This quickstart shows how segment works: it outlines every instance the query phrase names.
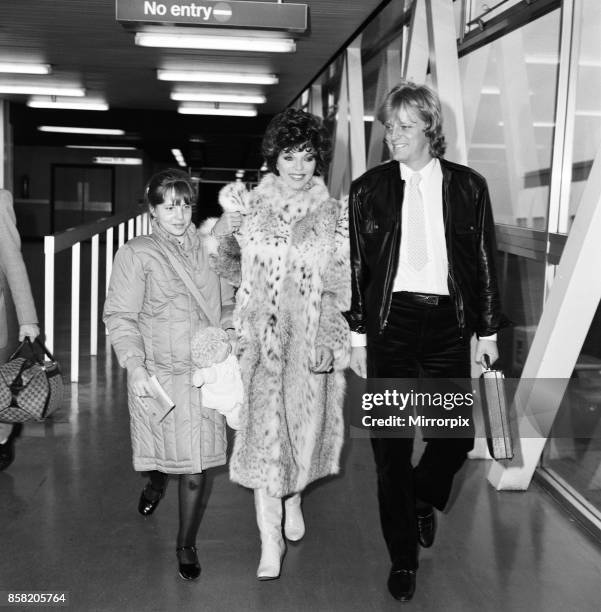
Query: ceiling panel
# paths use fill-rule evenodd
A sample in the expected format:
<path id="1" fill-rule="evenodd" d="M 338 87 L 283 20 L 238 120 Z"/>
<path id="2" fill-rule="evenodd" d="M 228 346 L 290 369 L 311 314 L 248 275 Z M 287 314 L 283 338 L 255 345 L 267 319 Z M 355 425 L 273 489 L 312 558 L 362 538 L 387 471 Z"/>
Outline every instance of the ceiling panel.
<path id="1" fill-rule="evenodd" d="M 150 141 L 153 154 L 166 156 L 170 147 L 186 148 L 185 133 L 208 134 L 208 141 L 217 142 L 221 133 L 225 139 L 230 137 L 232 124 L 255 141 L 265 127 L 265 118 L 234 121 L 230 118 L 181 116 L 176 113 L 177 103 L 168 98 L 174 84 L 156 80 L 157 68 L 253 70 L 279 74 L 279 84 L 270 86 L 253 86 L 249 91 L 265 93 L 268 102 L 259 107 L 259 113 L 268 116 L 280 111 L 292 102 L 348 39 L 378 7 L 389 4 L 380 0 L 308 0 L 309 27 L 306 33 L 294 35 L 298 49 L 292 54 L 210 52 L 135 47 L 133 33 L 115 21 L 115 0 L 1 0 L 0 5 L 0 56 L 3 61 L 37 61 L 52 64 L 53 73 L 43 78 L 50 83 L 85 86 L 89 97 L 106 99 L 112 110 L 108 112 L 39 111 L 23 107 L 13 111 L 15 143 L 62 144 L 64 137 L 39 134 L 35 128 L 41 119 L 58 124 L 69 120 L 97 124 L 127 121 L 128 125 L 112 125 L 135 133 L 142 143 Z M 22 82 L 39 81 L 40 77 L 24 77 L 0 75 L 2 81 Z M 24 105 L 27 96 L 4 96 L 18 105 Z M 222 165 L 223 159 L 208 159 L 208 146 L 203 163 Z M 160 122 L 153 120 L 153 111 L 159 111 Z M 231 92 L 241 88 L 235 86 L 221 86 Z M 179 89 L 194 89 L 194 84 L 184 84 Z M 137 108 L 141 113 L 127 113 Z"/>

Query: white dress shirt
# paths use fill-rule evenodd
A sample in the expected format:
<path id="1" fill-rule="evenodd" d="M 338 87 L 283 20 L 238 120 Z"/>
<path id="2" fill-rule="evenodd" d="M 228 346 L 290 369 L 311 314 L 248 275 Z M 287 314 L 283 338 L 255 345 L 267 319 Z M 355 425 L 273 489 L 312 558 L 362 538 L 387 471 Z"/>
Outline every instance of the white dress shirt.
<path id="1" fill-rule="evenodd" d="M 418 188 L 424 202 L 424 213 L 426 244 L 428 260 L 421 270 L 415 270 L 408 262 L 408 241 L 404 239 L 406 235 L 407 219 L 411 202 L 405 199 L 402 207 L 400 255 L 395 278 L 393 284 L 393 292 L 403 291 L 443 295 L 449 295 L 447 279 L 448 275 L 448 265 L 443 214 L 442 181 L 442 172 L 439 160 L 433 157 L 427 165 L 418 172 L 421 178 Z M 407 192 L 410 176 L 417 173 L 401 162 L 400 167 L 401 177 L 405 182 L 405 192 Z"/>

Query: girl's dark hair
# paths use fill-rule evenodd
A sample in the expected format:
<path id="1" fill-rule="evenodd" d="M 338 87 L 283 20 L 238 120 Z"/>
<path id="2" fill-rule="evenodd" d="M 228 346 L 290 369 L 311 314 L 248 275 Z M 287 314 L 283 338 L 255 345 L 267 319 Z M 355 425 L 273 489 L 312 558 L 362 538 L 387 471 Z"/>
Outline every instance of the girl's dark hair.
<path id="1" fill-rule="evenodd" d="M 429 141 L 429 152 L 432 157 L 439 158 L 443 156 L 446 149 L 445 137 L 442 130 L 442 113 L 439 99 L 435 92 L 427 86 L 408 81 L 402 81 L 387 94 L 378 111 L 378 118 L 382 124 L 394 119 L 401 107 L 416 112 L 426 125 L 424 132 Z"/>
<path id="2" fill-rule="evenodd" d="M 277 175 L 277 158 L 282 151 L 299 151 L 310 150 L 314 153 L 316 161 L 316 175 L 323 175 L 328 167 L 331 157 L 331 141 L 327 130 L 319 117 L 305 111 L 293 108 L 288 108 L 272 119 L 267 128 L 262 143 L 262 154 L 269 170 Z"/>
<path id="3" fill-rule="evenodd" d="M 168 196 L 175 203 L 195 205 L 195 193 L 193 185 L 189 176 L 186 172 L 178 169 L 167 169 L 154 174 L 147 183 L 144 194 L 145 202 L 147 206 L 152 207 L 162 204 Z"/>

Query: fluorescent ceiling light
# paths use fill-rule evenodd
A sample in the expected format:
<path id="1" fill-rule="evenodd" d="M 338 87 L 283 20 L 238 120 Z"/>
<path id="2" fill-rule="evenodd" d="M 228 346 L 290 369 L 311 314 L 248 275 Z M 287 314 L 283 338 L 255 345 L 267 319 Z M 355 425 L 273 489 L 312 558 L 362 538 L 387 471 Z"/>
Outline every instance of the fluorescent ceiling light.
<path id="1" fill-rule="evenodd" d="M 539 55 L 525 55 L 525 62 L 529 64 L 548 65 L 556 65 L 559 63 L 559 59 L 557 55 L 546 55 L 543 54 Z"/>
<path id="2" fill-rule="evenodd" d="M 182 167 L 186 167 L 187 165 L 185 161 L 185 159 L 183 155 L 179 149 L 171 149 L 171 151 L 178 164 Z"/>
<path id="3" fill-rule="evenodd" d="M 147 33 L 142 32 L 135 35 L 135 44 L 139 46 L 150 47 L 179 48 L 212 50 L 258 52 L 294 52 L 296 48 L 294 40 L 287 38 L 275 38 L 244 36 L 218 35 L 167 34 Z"/>
<path id="4" fill-rule="evenodd" d="M 195 105 L 180 105 L 178 108 L 178 113 L 183 114 L 213 115 L 232 116 L 236 116 L 253 117 L 257 115 L 256 109 L 252 108 L 229 107 L 220 105 L 207 106 Z"/>
<path id="5" fill-rule="evenodd" d="M 481 89 L 481 94 L 486 95 L 500 95 L 501 92 L 499 87 L 495 86 L 483 86 Z"/>
<path id="6" fill-rule="evenodd" d="M 552 128 L 556 127 L 554 122 L 541 121 L 533 121 L 532 124 L 533 127 L 544 128 Z M 499 121 L 497 126 L 501 126 L 501 127 L 505 125 L 504 121 Z"/>
<path id="7" fill-rule="evenodd" d="M 123 165 L 142 165 L 142 158 L 124 157 L 110 157 L 100 156 L 98 157 L 94 157 L 94 163 L 102 164 Z"/>
<path id="8" fill-rule="evenodd" d="M 101 145 L 97 146 L 93 145 L 66 145 L 66 148 L 75 149 L 80 149 L 103 150 L 119 150 L 136 151 L 138 148 L 131 146 L 107 146 Z"/>
<path id="9" fill-rule="evenodd" d="M 119 129 L 92 128 L 57 126 L 39 126 L 37 130 L 44 132 L 63 133 L 84 134 L 107 135 L 124 135 L 126 131 Z"/>
<path id="10" fill-rule="evenodd" d="M 157 76 L 158 80 L 171 81 L 198 82 L 227 83 L 270 85 L 278 83 L 278 77 L 273 74 L 263 74 L 224 72 L 196 71 L 174 70 L 157 70 Z"/>
<path id="11" fill-rule="evenodd" d="M 597 117 L 601 117 L 601 110 L 597 110 L 591 109 L 586 110 L 582 109 L 584 110 L 576 110 L 575 113 L 576 116 L 584 116 Z"/>
<path id="12" fill-rule="evenodd" d="M 32 74 L 38 74 L 42 75 L 51 73 L 51 66 L 48 64 L 37 64 L 13 62 L 0 62 L 0 73 Z"/>
<path id="13" fill-rule="evenodd" d="M 266 102 L 266 97 L 262 95 L 215 93 L 191 92 L 172 92 L 170 96 L 172 100 L 178 101 L 199 102 L 241 103 L 254 104 L 262 104 Z"/>
<path id="14" fill-rule="evenodd" d="M 27 101 L 27 106 L 34 108 L 46 108 L 78 110 L 103 111 L 107 111 L 109 107 L 107 103 L 99 100 L 82 100 L 60 99 L 54 96 L 49 98 L 32 98 Z"/>
<path id="15" fill-rule="evenodd" d="M 85 89 L 77 87 L 44 86 L 26 85 L 14 85 L 0 84 L 0 93 L 5 94 L 41 95 L 56 96 L 64 96 L 81 97 L 85 96 Z"/>

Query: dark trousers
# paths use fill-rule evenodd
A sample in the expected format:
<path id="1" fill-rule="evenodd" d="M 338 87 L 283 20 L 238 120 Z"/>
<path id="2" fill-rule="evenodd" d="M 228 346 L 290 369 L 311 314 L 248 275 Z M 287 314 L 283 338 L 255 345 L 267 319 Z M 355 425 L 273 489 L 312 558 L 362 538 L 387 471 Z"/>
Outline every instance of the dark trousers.
<path id="1" fill-rule="evenodd" d="M 429 438 L 417 466 L 412 465 L 413 438 L 382 438 L 372 437 L 371 441 L 377 469 L 379 507 L 382 530 L 393 564 L 406 569 L 415 569 L 418 565 L 418 551 L 416 513 L 416 499 L 442 510 L 448 501 L 454 476 L 466 460 L 467 454 L 473 447 L 474 438 Z M 470 378 L 470 347 L 469 338 L 461 340 L 453 306 L 448 299 L 440 305 L 414 304 L 410 295 L 394 292 L 387 326 L 383 333 L 375 338 L 368 338 L 368 376 L 380 378 Z"/>

